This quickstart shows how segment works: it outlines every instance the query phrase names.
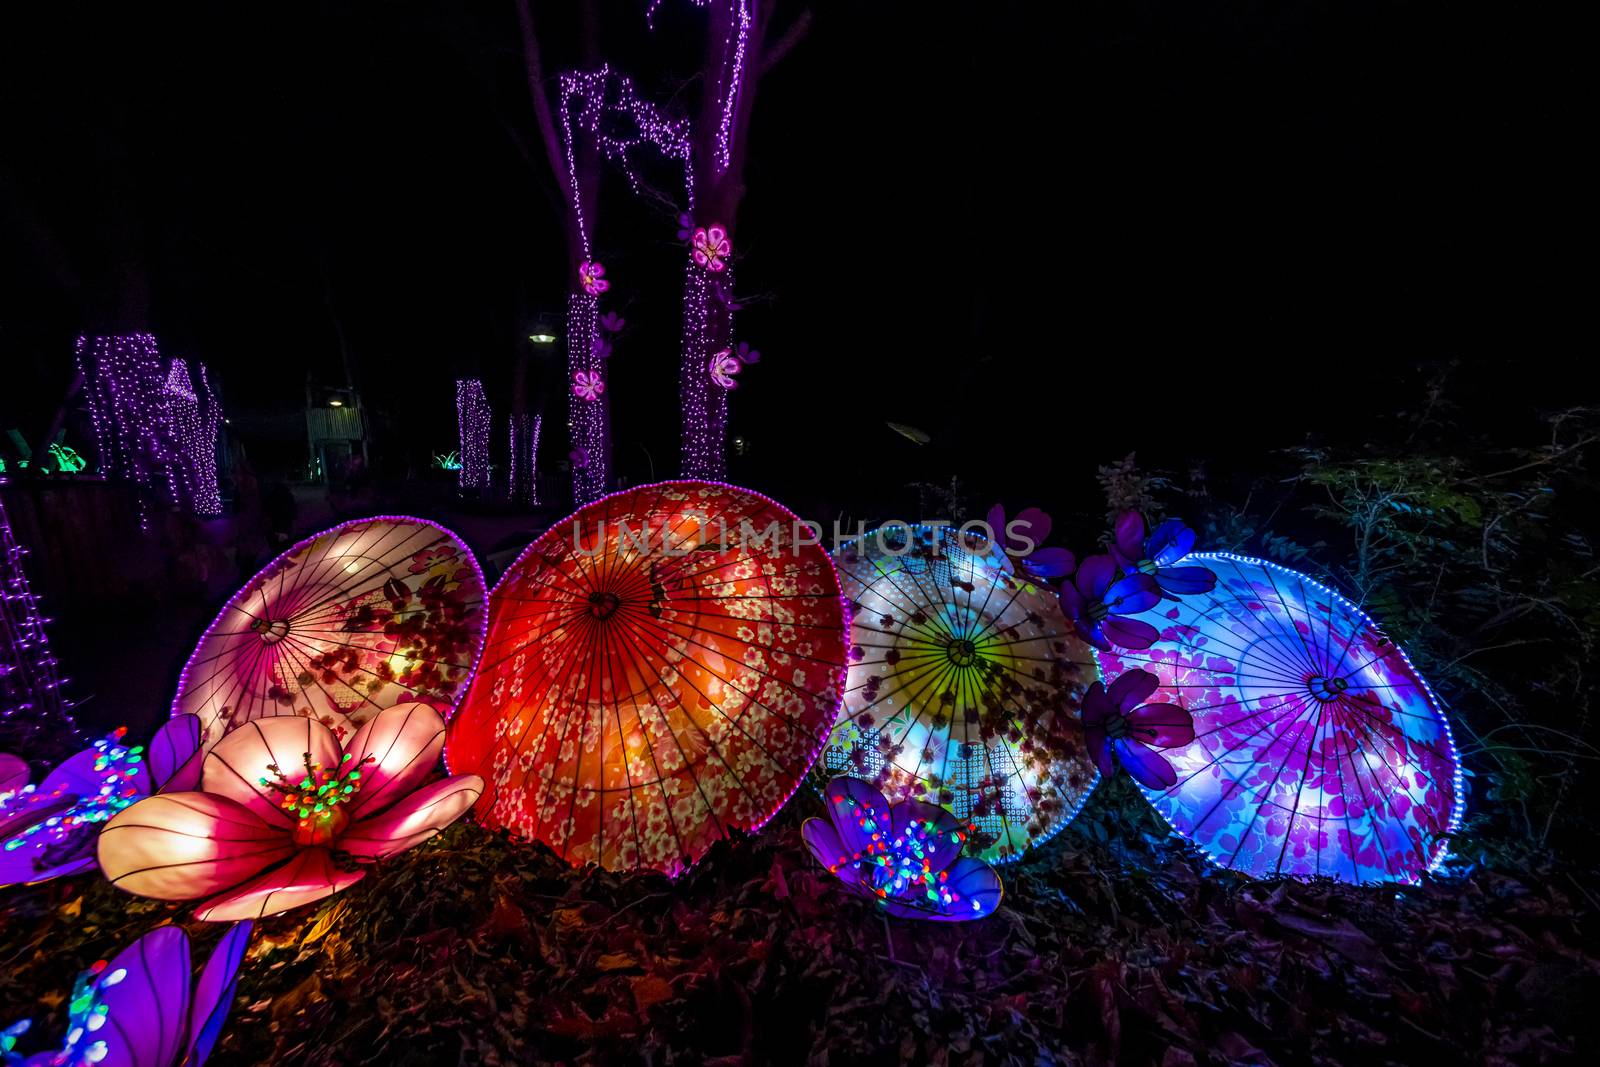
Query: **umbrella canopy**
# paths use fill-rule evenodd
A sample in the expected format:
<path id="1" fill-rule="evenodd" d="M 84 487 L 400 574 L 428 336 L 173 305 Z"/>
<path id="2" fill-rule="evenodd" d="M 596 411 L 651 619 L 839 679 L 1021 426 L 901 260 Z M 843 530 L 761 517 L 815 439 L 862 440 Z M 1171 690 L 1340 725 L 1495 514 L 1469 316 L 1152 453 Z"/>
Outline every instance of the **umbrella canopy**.
<path id="1" fill-rule="evenodd" d="M 1460 766 L 1448 723 L 1435 696 L 1404 653 L 1355 605 L 1318 582 L 1275 564 L 1225 553 L 1195 553 L 1184 561 L 1208 566 L 1218 577 L 1214 590 L 1166 600 L 1137 617 L 1161 631 L 1149 650 L 1115 652 L 1101 657 L 1109 676 L 1140 668 L 1158 677 L 1162 698 L 1180 703 L 1194 715 L 1194 741 L 1162 753 L 1177 775 L 1167 789 L 1144 788 L 1158 812 L 1220 864 L 1254 875 L 1326 876 L 1352 882 L 1416 880 L 1445 856 L 1445 836 L 1459 824 L 1462 795 Z"/>
<path id="2" fill-rule="evenodd" d="M 343 741 L 381 709 L 420 700 L 448 716 L 466 686 L 481 649 L 485 622 L 485 584 L 473 555 L 452 532 L 422 519 L 387 516 L 347 522 L 299 543 L 273 561 L 226 605 L 205 633 L 183 672 L 172 713 L 198 715 L 207 745 L 238 725 L 264 717 L 291 714 L 319 720 Z"/>
<path id="3" fill-rule="evenodd" d="M 837 711 L 844 674 L 845 640 L 838 579 L 826 555 L 785 508 L 748 490 L 686 480 L 639 487 L 592 503 L 540 536 L 502 577 L 491 597 L 489 636 L 481 670 L 450 729 L 445 758 L 454 771 L 479 773 L 491 784 L 476 812 L 481 821 L 545 843 L 573 864 L 594 863 L 613 870 L 647 867 L 677 875 L 732 829 L 757 829 L 786 801 L 813 763 Z"/>
<path id="4" fill-rule="evenodd" d="M 915 799 L 943 805 L 972 830 L 967 853 L 989 862 L 1007 862 L 1054 834 L 1074 817 L 1099 779 L 1083 740 L 1079 703 L 1086 687 L 1100 676 L 1093 654 L 1063 616 L 1054 592 L 1017 570 L 999 547 L 946 529 L 895 526 L 840 546 L 835 560 L 853 611 L 851 660 L 845 700 L 823 758 L 827 772 L 867 779 L 894 803 Z"/>

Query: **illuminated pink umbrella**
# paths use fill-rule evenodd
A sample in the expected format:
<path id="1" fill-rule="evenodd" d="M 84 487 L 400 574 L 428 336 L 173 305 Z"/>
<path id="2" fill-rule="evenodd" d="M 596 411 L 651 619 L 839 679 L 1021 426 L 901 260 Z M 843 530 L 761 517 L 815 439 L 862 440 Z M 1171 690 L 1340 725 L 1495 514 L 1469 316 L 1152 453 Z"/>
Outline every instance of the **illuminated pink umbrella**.
<path id="1" fill-rule="evenodd" d="M 1137 739 L 1139 716 L 1180 703 L 1193 716 L 1193 738 L 1185 743 L 1186 725 L 1158 714 L 1164 765 L 1131 747 L 1122 755 L 1150 765 L 1137 778 L 1159 813 L 1221 865 L 1255 875 L 1325 876 L 1351 882 L 1390 881 L 1413 883 L 1445 857 L 1448 836 L 1459 824 L 1463 797 L 1460 766 L 1445 713 L 1406 655 L 1356 605 L 1314 580 L 1272 563 L 1224 553 L 1194 553 L 1181 560 L 1216 573 L 1214 589 L 1195 588 L 1134 616 L 1159 632 L 1148 649 L 1105 652 L 1100 658 L 1115 691 L 1127 672 L 1150 672 L 1127 683 L 1121 707 L 1130 708 L 1157 691 L 1160 703 L 1135 709 L 1115 732 Z"/>
<path id="2" fill-rule="evenodd" d="M 390 516 L 347 522 L 299 543 L 271 563 L 229 602 L 206 632 L 184 670 L 172 713 L 199 715 L 207 745 L 241 723 L 289 713 L 318 720 L 343 740 L 378 711 L 402 702 L 423 701 L 448 716 L 467 684 L 481 648 L 486 617 L 484 581 L 471 552 L 450 532 L 425 520 Z"/>

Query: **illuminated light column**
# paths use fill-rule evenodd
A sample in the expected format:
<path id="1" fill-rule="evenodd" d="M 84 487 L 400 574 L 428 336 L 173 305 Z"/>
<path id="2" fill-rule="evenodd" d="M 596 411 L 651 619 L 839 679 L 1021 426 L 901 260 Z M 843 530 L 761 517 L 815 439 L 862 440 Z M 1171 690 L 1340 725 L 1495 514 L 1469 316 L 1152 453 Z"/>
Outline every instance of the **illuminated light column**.
<path id="1" fill-rule="evenodd" d="M 685 281 L 684 316 L 680 370 L 681 430 L 681 466 L 683 477 L 720 480 L 726 476 L 725 447 L 728 391 L 712 382 L 711 361 L 714 354 L 731 346 L 733 316 L 718 284 L 728 285 L 726 270 L 718 274 L 691 259 L 687 267 Z"/>
<path id="2" fill-rule="evenodd" d="M 569 412 L 572 445 L 586 460 L 573 466 L 574 500 L 579 506 L 599 498 L 610 490 L 610 430 L 604 341 L 598 329 L 598 291 L 585 291 L 580 275 L 582 264 L 592 264 L 591 235 L 592 205 L 585 205 L 576 148 L 581 139 L 622 170 L 635 193 L 646 193 L 635 158 L 642 149 L 682 165 L 686 189 L 694 187 L 690 127 L 686 121 L 668 117 L 652 103 L 639 97 L 631 80 L 605 66 L 598 70 L 563 74 L 560 79 L 560 115 L 568 192 L 578 243 L 574 291 L 569 295 L 567 329 Z"/>
<path id="3" fill-rule="evenodd" d="M 542 415 L 512 415 L 510 422 L 509 494 L 512 501 L 537 507 L 540 503 L 538 488 L 538 450 L 542 424 Z"/>
<path id="4" fill-rule="evenodd" d="M 187 479 L 181 457 L 174 442 L 166 394 L 166 377 L 161 373 L 159 352 L 153 334 L 138 334 L 79 337 L 76 358 L 83 377 L 95 435 L 100 469 L 108 476 L 131 482 L 140 489 L 140 526 L 147 526 L 150 503 L 175 506 L 186 502 Z"/>
<path id="5" fill-rule="evenodd" d="M 460 462 L 459 485 L 464 490 L 485 490 L 490 484 L 489 460 L 489 442 L 492 423 L 492 412 L 485 396 L 481 380 L 475 378 L 456 380 L 456 395 L 460 446 L 459 451 Z"/>
<path id="6" fill-rule="evenodd" d="M 581 451 L 587 459 L 583 464 L 573 464 L 573 488 L 575 502 L 580 505 L 598 499 L 609 491 L 610 446 L 609 427 L 609 398 L 605 393 L 605 369 L 599 342 L 597 297 L 580 292 L 569 295 L 567 323 L 570 437 L 574 450 Z"/>
<path id="7" fill-rule="evenodd" d="M 61 693 L 57 665 L 48 644 L 44 618 L 31 591 L 23 565 L 25 551 L 16 540 L 4 507 L 0 502 L 0 749 L 35 758 L 52 757 L 78 746 L 80 738 Z"/>
<path id="8" fill-rule="evenodd" d="M 180 462 L 176 472 L 183 484 L 185 495 L 195 513 L 201 515 L 219 515 L 222 511 L 216 458 L 218 438 L 222 421 L 221 407 L 210 385 L 205 365 L 197 363 L 198 386 L 184 358 L 173 358 L 164 385 L 164 423 L 169 431 Z"/>

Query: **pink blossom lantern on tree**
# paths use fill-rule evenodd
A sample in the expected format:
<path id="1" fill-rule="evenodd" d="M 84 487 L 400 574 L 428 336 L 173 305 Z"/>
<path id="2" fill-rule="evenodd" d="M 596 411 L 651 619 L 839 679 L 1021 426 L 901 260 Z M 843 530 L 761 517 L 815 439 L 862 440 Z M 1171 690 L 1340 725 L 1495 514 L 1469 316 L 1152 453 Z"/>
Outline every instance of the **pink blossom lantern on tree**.
<path id="1" fill-rule="evenodd" d="M 726 267 L 726 262 L 731 254 L 731 243 L 724 227 L 717 225 L 707 227 L 697 228 L 694 232 L 691 242 L 692 255 L 695 263 L 714 273 L 721 273 Z"/>
<path id="2" fill-rule="evenodd" d="M 604 278 L 606 268 L 598 261 L 586 261 L 580 264 L 579 271 L 580 284 L 584 292 L 592 296 L 598 296 L 608 291 L 610 287 L 610 282 Z"/>

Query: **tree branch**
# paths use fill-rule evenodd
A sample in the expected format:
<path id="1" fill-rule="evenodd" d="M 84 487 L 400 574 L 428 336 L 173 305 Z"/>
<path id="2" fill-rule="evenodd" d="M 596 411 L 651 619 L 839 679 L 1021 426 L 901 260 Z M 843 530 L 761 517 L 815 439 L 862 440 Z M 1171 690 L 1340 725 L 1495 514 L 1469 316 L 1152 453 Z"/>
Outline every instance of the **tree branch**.
<path id="1" fill-rule="evenodd" d="M 763 47 L 763 54 L 758 74 L 763 77 L 784 58 L 805 36 L 809 29 L 812 19 L 812 11 L 806 8 L 777 40 Z"/>

